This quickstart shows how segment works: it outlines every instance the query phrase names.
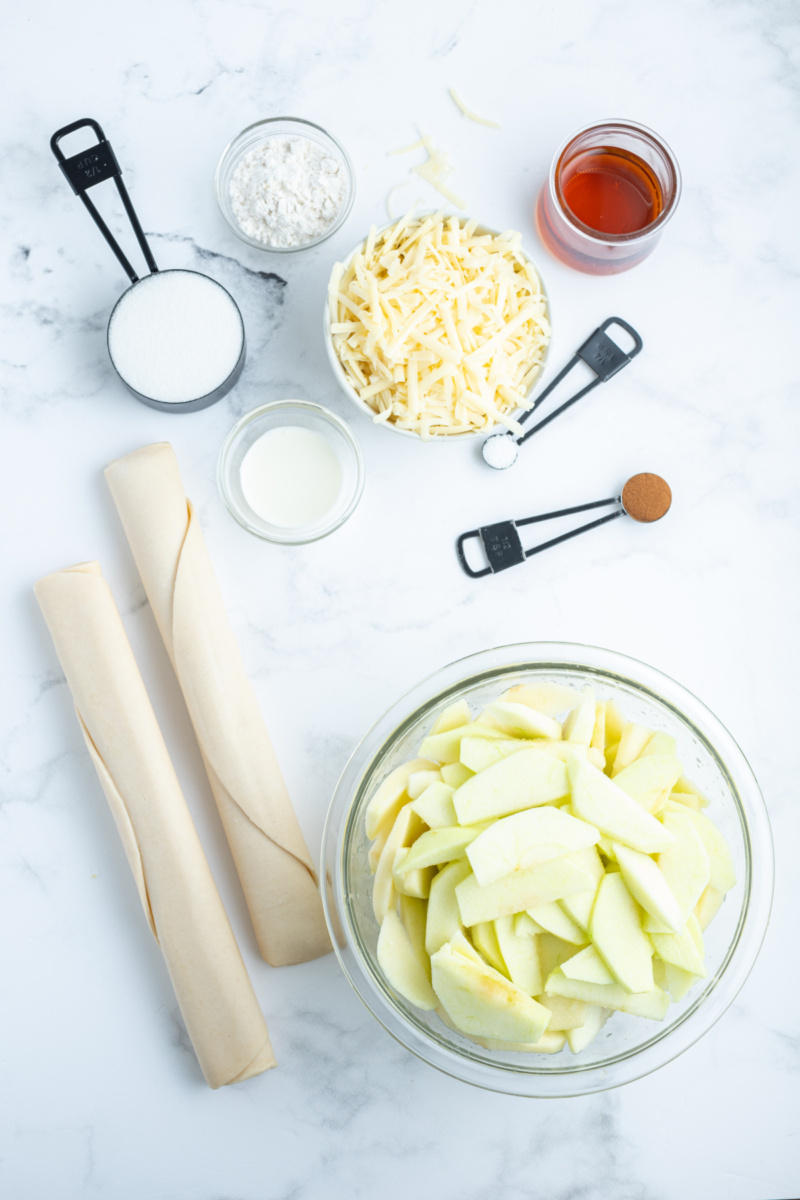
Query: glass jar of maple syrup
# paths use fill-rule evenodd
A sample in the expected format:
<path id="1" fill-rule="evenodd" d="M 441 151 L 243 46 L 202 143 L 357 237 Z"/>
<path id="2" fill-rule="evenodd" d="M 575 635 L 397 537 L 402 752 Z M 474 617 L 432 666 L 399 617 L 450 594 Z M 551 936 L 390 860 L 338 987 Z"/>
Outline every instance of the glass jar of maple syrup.
<path id="1" fill-rule="evenodd" d="M 540 237 L 551 252 L 566 264 L 584 272 L 599 275 L 619 273 L 634 267 L 652 252 L 677 205 L 681 189 L 681 176 L 675 157 L 664 141 L 648 128 L 631 122 L 611 120 L 585 127 L 570 137 L 557 152 L 537 202 L 536 219 Z"/>

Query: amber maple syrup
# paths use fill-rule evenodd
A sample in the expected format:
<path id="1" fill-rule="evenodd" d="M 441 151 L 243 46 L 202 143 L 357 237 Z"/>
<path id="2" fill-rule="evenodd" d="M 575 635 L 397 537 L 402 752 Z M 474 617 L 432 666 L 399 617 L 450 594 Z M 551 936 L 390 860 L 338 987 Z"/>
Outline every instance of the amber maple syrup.
<path id="1" fill-rule="evenodd" d="M 561 192 L 566 206 L 577 220 L 594 231 L 614 235 L 635 233 L 645 229 L 655 221 L 663 207 L 663 196 L 658 179 L 645 161 L 634 153 L 617 148 L 601 147 L 580 152 L 562 167 L 560 178 Z"/>
<path id="2" fill-rule="evenodd" d="M 666 201 L 660 177 L 644 159 L 629 149 L 601 143 L 593 146 L 567 147 L 555 165 L 555 177 L 542 189 L 537 206 L 537 223 L 541 237 L 551 251 L 569 265 L 591 273 L 605 274 L 627 269 L 649 253 L 654 243 L 647 232 L 657 223 L 654 239 L 661 224 L 658 219 L 665 209 Z"/>

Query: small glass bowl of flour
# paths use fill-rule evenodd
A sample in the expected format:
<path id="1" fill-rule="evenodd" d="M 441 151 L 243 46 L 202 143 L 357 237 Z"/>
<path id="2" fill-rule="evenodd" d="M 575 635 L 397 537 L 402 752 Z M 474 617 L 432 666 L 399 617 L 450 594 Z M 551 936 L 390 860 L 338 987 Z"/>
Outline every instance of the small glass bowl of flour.
<path id="1" fill-rule="evenodd" d="M 302 119 L 281 117 L 259 121 L 243 130 L 224 150 L 217 165 L 214 184 L 222 215 L 235 234 L 251 246 L 276 253 L 293 252 L 319 244 L 340 228 L 350 211 L 355 194 L 354 175 L 351 163 L 344 149 L 321 127 Z"/>

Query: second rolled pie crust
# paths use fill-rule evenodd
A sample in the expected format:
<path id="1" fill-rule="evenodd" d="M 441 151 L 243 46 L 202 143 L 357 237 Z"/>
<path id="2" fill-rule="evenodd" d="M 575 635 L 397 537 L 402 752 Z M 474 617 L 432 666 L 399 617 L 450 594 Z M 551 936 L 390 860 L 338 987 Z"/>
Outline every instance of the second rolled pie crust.
<path id="1" fill-rule="evenodd" d="M 317 885 L 317 876 L 295 814 L 254 692 L 227 616 L 198 520 L 185 494 L 173 449 L 167 442 L 142 448 L 112 463 L 105 472 L 154 615 L 183 692 L 246 899 L 261 953 L 274 966 L 304 962 L 331 950 Z"/>

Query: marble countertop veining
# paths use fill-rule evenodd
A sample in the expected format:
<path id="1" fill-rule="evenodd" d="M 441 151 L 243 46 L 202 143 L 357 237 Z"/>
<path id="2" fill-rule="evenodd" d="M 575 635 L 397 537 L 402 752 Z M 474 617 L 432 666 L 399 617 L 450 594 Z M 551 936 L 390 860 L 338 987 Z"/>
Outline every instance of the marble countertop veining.
<path id="1" fill-rule="evenodd" d="M 2 438 L 2 719 L 0 753 L 0 1193 L 9 1200 L 337 1200 L 352 1197 L 535 1200 L 783 1200 L 800 1195 L 799 808 L 797 801 L 799 420 L 797 355 L 800 15 L 790 0 L 606 0 L 556 5 L 516 0 L 297 1 L 125 0 L 110 6 L 31 0 L 7 9 L 2 42 Z M 345 759 L 374 718 L 423 675 L 454 658 L 509 640 L 567 640 L 604 645 L 651 662 L 695 691 L 736 735 L 762 783 L 775 833 L 777 878 L 772 922 L 757 966 L 730 1011 L 699 1044 L 655 1075 L 610 1093 L 555 1103 L 483 1093 L 434 1072 L 393 1042 L 361 1007 L 332 958 L 275 972 L 260 961 L 187 719 L 101 474 L 106 462 L 152 440 L 172 440 L 308 840 L 316 854 L 328 799 Z M 616 312 L 640 329 L 646 349 L 635 365 L 532 443 L 515 471 L 491 477 L 469 447 L 421 447 L 373 427 L 335 389 L 320 337 L 320 315 L 329 268 L 372 223 L 385 221 L 385 195 L 416 159 L 386 155 L 414 138 L 418 123 L 454 156 L 454 186 L 490 225 L 520 228 L 545 276 L 553 306 L 557 367 L 601 319 Z M 30 585 L 44 572 L 96 556 L 111 583 L 271 1030 L 280 1069 L 215 1094 L 204 1086 L 90 761 Z M 240 385 L 218 406 L 183 418 L 151 411 L 131 399 L 110 372 L 104 326 L 125 278 L 60 174 L 47 146 L 52 130 L 85 114 L 99 119 L 113 144 L 159 264 L 205 269 L 232 290 L 245 312 L 250 354 Z M 554 149 L 574 127 L 615 114 L 655 127 L 675 149 L 685 177 L 682 204 L 654 256 L 630 274 L 598 279 L 568 271 L 539 245 L 531 209 Z M 326 403 L 350 421 L 367 458 L 367 487 L 357 515 L 332 538 L 296 550 L 259 543 L 231 521 L 215 489 L 215 458 L 233 420 L 255 404 L 289 395 Z M 331 241 L 305 254 L 276 257 L 245 246 L 222 223 L 211 183 L 218 152 L 248 122 L 284 112 L 319 121 L 346 144 L 357 173 L 352 215 Z M 642 469 L 666 475 L 676 495 L 670 518 L 651 529 L 620 521 L 493 580 L 468 581 L 455 563 L 454 536 L 477 524 L 598 498 Z M 465 121 L 446 94 L 451 85 L 500 132 Z M 415 180 L 395 200 L 433 199 L 427 185 Z"/>

